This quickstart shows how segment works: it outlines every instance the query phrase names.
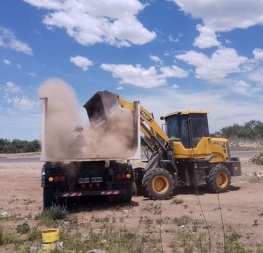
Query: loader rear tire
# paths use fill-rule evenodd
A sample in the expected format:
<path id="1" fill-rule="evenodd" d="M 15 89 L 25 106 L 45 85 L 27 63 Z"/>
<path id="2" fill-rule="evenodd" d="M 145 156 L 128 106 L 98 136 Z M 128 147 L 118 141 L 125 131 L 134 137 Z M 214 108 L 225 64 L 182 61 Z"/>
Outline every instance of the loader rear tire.
<path id="1" fill-rule="evenodd" d="M 208 190 L 213 193 L 220 193 L 228 191 L 230 187 L 231 180 L 231 176 L 229 171 L 225 166 L 221 164 L 217 164 L 217 165 L 213 167 L 209 173 L 207 183 Z"/>
<path id="2" fill-rule="evenodd" d="M 143 185 L 145 189 L 146 193 L 145 195 L 149 197 L 149 199 L 154 200 L 161 200 L 168 199 L 172 196 L 174 187 L 174 183 L 172 175 L 166 170 L 162 168 L 154 168 L 154 169 L 147 171 L 147 172 L 144 176 L 143 181 Z"/>

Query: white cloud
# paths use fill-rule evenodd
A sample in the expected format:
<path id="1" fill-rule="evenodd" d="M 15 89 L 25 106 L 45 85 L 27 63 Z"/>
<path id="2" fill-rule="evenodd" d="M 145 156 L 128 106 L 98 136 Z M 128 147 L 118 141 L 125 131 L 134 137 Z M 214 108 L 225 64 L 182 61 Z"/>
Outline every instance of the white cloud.
<path id="1" fill-rule="evenodd" d="M 240 0 L 219 0 L 221 1 L 215 0 L 206 1 L 202 0 L 173 0 L 185 13 L 190 15 L 195 18 L 201 18 L 203 21 L 205 26 L 209 27 L 215 31 L 228 31 L 232 30 L 236 28 L 241 28 L 245 29 L 249 27 L 253 26 L 257 24 L 263 24 L 263 17 L 262 13 L 263 5 L 263 0 L 242 0 L 242 4 Z"/>
<path id="2" fill-rule="evenodd" d="M 253 51 L 253 53 L 255 60 L 263 60 L 263 49 L 257 48 L 256 47 Z"/>
<path id="3" fill-rule="evenodd" d="M 255 60 L 255 59 L 248 59 L 245 63 L 241 65 L 241 68 L 243 73 L 248 72 L 255 71 L 257 68 L 257 64 L 260 62 Z"/>
<path id="4" fill-rule="evenodd" d="M 21 91 L 21 88 L 13 83 L 11 82 L 7 82 L 5 86 L 4 87 L 4 91 L 7 92 L 13 93 L 17 93 Z"/>
<path id="5" fill-rule="evenodd" d="M 163 64 L 163 60 L 161 60 L 158 56 L 152 55 L 149 56 L 152 61 L 158 63 L 162 65 Z"/>
<path id="6" fill-rule="evenodd" d="M 22 0 L 24 1 L 39 8 L 44 8 L 52 10 L 57 10 L 61 9 L 61 2 L 56 0 L 43 0 L 39 1 L 35 0 Z"/>
<path id="7" fill-rule="evenodd" d="M 125 89 L 121 86 L 120 86 L 115 89 L 119 90 L 121 90 Z"/>
<path id="8" fill-rule="evenodd" d="M 212 29 L 207 26 L 203 26 L 199 24 L 196 27 L 197 30 L 199 31 L 200 35 L 195 39 L 194 46 L 196 46 L 200 48 L 209 48 L 215 46 L 219 46 L 220 44 L 220 42 L 218 42 L 217 37 L 215 33 Z"/>
<path id="9" fill-rule="evenodd" d="M 181 78 L 186 77 L 188 76 L 188 72 L 174 65 L 170 67 L 161 67 L 160 70 L 163 74 L 161 75 L 166 78 L 170 77 L 174 77 Z"/>
<path id="10" fill-rule="evenodd" d="M 217 50 L 212 54 L 211 59 L 204 54 L 193 51 L 189 51 L 183 54 L 177 55 L 175 57 L 186 62 L 191 65 L 196 66 L 195 75 L 197 78 L 208 79 L 215 79 L 227 77 L 226 76 L 231 73 L 236 73 L 240 72 L 240 65 L 245 62 L 247 58 L 242 56 L 238 56 L 236 50 L 229 48 L 222 48 Z"/>
<path id="11" fill-rule="evenodd" d="M 257 83 L 261 85 L 262 87 L 263 85 L 263 70 L 260 68 L 248 74 L 248 79 Z"/>
<path id="12" fill-rule="evenodd" d="M 11 107 L 12 105 L 12 110 L 15 108 L 25 111 L 27 110 L 31 110 L 37 107 L 38 104 L 37 100 L 30 99 L 23 95 L 22 89 L 17 85 L 11 82 L 7 82 L 2 88 L 3 92 L 3 101 L 8 104 L 9 107 L 6 108 L 11 109 L 10 105 Z"/>
<path id="13" fill-rule="evenodd" d="M 35 77 L 36 75 L 36 73 L 32 72 L 28 73 L 29 75 L 30 76 Z"/>
<path id="14" fill-rule="evenodd" d="M 17 64 L 17 68 L 20 69 L 23 67 L 19 64 Z"/>
<path id="15" fill-rule="evenodd" d="M 29 110 L 33 109 L 37 105 L 36 101 L 26 98 L 15 98 L 13 101 L 13 103 L 14 107 L 15 107 L 21 110 L 26 111 L 24 110 Z"/>
<path id="16" fill-rule="evenodd" d="M 34 54 L 33 53 L 32 49 L 25 43 L 17 39 L 13 32 L 8 29 L 1 27 L 0 28 L 0 47 L 1 47 L 17 51 L 17 52 L 21 52 L 30 55 Z"/>
<path id="17" fill-rule="evenodd" d="M 179 86 L 175 84 L 170 88 L 177 89 L 179 88 Z"/>
<path id="18" fill-rule="evenodd" d="M 140 87 L 145 88 L 151 88 L 160 86 L 166 84 L 166 79 L 161 76 L 157 74 L 156 69 L 154 66 L 149 67 L 151 68 L 145 69 L 143 68 L 139 65 L 134 66 L 130 65 L 126 65 L 122 64 L 118 65 L 112 64 L 103 64 L 100 66 L 103 70 L 111 72 L 114 78 L 119 78 L 120 80 L 120 84 L 129 84 Z"/>
<path id="19" fill-rule="evenodd" d="M 115 0 L 107 1 L 109 0 L 78 0 L 80 1 L 70 0 L 61 1 L 55 0 L 47 0 L 43 1 L 33 0 L 23 0 L 26 2 L 37 7 L 47 9 L 49 10 L 42 22 L 50 28 L 56 27 L 66 29 L 68 35 L 74 38 L 79 43 L 83 45 L 90 45 L 98 43 L 105 43 L 119 47 L 135 45 L 142 45 L 151 41 L 156 37 L 155 32 L 148 31 L 137 18 L 138 13 L 143 10 L 146 5 L 143 5 L 139 0 L 127 0 L 123 1 Z"/>
<path id="20" fill-rule="evenodd" d="M 3 62 L 5 65 L 10 66 L 12 65 L 11 61 L 10 61 L 6 59 L 4 59 Z"/>
<path id="21" fill-rule="evenodd" d="M 251 95 L 251 92 L 248 91 L 251 91 L 251 86 L 249 84 L 242 80 L 238 80 L 240 81 L 235 82 L 233 86 L 231 86 L 235 92 L 245 95 Z"/>
<path id="22" fill-rule="evenodd" d="M 83 71 L 87 71 L 89 67 L 93 65 L 92 60 L 91 62 L 88 58 L 80 56 L 79 54 L 78 56 L 72 57 L 70 58 L 70 62 L 71 62 L 77 66 L 81 68 L 82 68 Z"/>
<path id="23" fill-rule="evenodd" d="M 160 70 L 163 74 L 158 74 L 155 67 L 152 66 L 145 70 L 141 65 L 132 66 L 134 65 L 126 65 L 122 64 L 118 65 L 112 64 L 103 64 L 100 66 L 103 70 L 111 72 L 114 78 L 119 78 L 121 85 L 125 83 L 144 88 L 152 88 L 164 85 L 166 85 L 166 78 L 181 78 L 185 77 L 189 74 L 182 69 L 181 69 L 174 65 L 170 67 L 161 67 Z M 159 57 L 155 58 L 156 59 Z"/>
<path id="24" fill-rule="evenodd" d="M 168 36 L 168 40 L 171 42 L 178 42 L 180 37 L 182 37 L 182 36 L 181 32 L 178 36 L 178 37 L 175 38 L 171 35 Z"/>

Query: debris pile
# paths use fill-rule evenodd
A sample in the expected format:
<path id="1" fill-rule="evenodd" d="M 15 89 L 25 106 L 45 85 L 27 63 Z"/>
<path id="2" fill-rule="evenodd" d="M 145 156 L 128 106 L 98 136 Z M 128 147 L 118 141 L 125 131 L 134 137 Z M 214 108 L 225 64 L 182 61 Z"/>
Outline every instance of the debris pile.
<path id="1" fill-rule="evenodd" d="M 263 151 L 262 151 L 258 153 L 253 156 L 250 160 L 250 162 L 251 162 L 258 165 L 263 165 Z"/>

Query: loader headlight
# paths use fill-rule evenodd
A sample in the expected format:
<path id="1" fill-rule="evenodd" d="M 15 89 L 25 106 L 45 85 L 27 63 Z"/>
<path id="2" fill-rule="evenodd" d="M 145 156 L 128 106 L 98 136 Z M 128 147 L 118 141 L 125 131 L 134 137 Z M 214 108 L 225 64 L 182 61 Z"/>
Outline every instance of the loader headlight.
<path id="1" fill-rule="evenodd" d="M 128 173 L 126 176 L 129 180 L 131 178 L 131 174 Z"/>
<path id="2" fill-rule="evenodd" d="M 54 178 L 53 177 L 49 177 L 48 180 L 49 182 L 53 182 L 54 180 Z"/>

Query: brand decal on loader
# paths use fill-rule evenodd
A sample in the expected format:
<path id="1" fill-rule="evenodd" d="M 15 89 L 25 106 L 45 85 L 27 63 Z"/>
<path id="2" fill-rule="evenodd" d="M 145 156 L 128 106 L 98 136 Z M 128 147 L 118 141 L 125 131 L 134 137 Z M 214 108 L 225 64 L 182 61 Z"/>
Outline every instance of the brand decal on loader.
<path id="1" fill-rule="evenodd" d="M 150 122 L 154 121 L 153 120 L 150 116 L 148 116 L 145 112 L 141 111 L 140 114 Z"/>

